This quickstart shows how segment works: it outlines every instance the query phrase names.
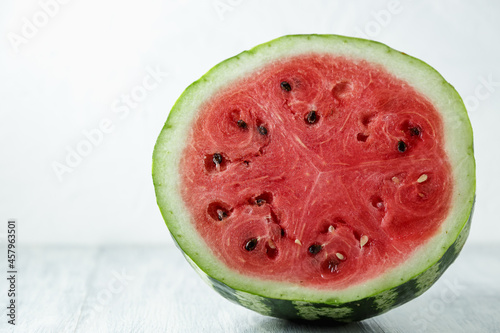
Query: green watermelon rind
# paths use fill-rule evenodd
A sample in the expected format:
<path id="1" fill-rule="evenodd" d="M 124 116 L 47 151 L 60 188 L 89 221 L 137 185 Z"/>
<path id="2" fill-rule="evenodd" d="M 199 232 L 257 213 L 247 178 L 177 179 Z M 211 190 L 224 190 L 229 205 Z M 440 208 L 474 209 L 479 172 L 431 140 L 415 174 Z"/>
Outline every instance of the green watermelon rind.
<path id="1" fill-rule="evenodd" d="M 185 255 L 186 259 L 208 285 L 228 300 L 264 315 L 291 320 L 331 320 L 341 322 L 347 322 L 358 321 L 382 314 L 403 304 L 419 296 L 429 289 L 455 260 L 462 249 L 469 234 L 472 214 L 457 239 L 441 258 L 422 273 L 394 288 L 387 289 L 377 294 L 371 295 L 363 299 L 344 303 L 339 305 L 334 304 L 270 298 L 234 289 L 204 273 L 189 257 Z"/>
<path id="2" fill-rule="evenodd" d="M 303 308 L 311 308 L 306 304 L 320 304 L 341 309 L 343 304 L 352 304 L 376 298 L 384 305 L 384 297 L 401 299 L 401 288 L 421 276 L 428 276 L 429 286 L 434 283 L 460 252 L 454 250 L 451 259 L 443 260 L 452 248 L 460 249 L 456 242 L 466 238 L 475 194 L 475 164 L 473 150 L 472 130 L 463 101 L 453 87 L 436 71 L 424 62 L 376 42 L 354 38 L 332 35 L 293 35 L 279 38 L 239 54 L 220 63 L 186 89 L 174 105 L 156 143 L 153 155 L 153 180 L 159 207 L 165 221 L 175 241 L 192 264 L 209 277 L 208 281 L 225 297 L 233 293 L 240 303 L 250 308 L 252 297 L 244 295 L 255 295 L 257 305 L 281 301 L 301 303 Z M 363 60 L 379 65 L 395 76 L 409 83 L 417 91 L 425 95 L 441 114 L 444 125 L 445 150 L 449 158 L 455 181 L 451 209 L 439 232 L 413 254 L 406 262 L 365 283 L 334 291 L 321 290 L 275 281 L 264 281 L 232 271 L 216 258 L 190 221 L 191 217 L 180 195 L 179 162 L 193 122 L 196 118 L 197 111 L 204 101 L 236 80 L 255 71 L 271 62 L 302 54 L 323 52 L 348 57 L 354 61 Z M 348 315 L 339 313 L 334 317 L 344 320 L 361 318 L 358 314 L 368 313 L 360 308 Z M 427 288 L 423 286 L 417 290 L 405 294 L 404 300 L 410 300 Z M 316 317 L 305 310 L 297 318 Z"/>

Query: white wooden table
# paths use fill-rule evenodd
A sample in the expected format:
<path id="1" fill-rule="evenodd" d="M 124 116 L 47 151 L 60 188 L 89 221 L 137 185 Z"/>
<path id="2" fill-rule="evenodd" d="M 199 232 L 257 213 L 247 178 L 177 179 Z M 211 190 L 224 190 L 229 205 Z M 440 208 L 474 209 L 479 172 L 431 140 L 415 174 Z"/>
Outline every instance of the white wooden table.
<path id="1" fill-rule="evenodd" d="M 174 246 L 112 246 L 99 248 L 50 246 L 35 246 L 25 247 L 21 244 L 19 250 L 18 290 L 16 327 L 8 326 L 5 314 L 1 316 L 0 332 L 238 332 L 500 332 L 500 245 L 467 245 L 458 259 L 437 283 L 424 295 L 386 314 L 362 322 L 333 327 L 294 323 L 262 316 L 225 300 L 202 282 Z M 0 285 L 0 296 L 2 308 L 7 304 L 7 283 L 2 277 Z"/>

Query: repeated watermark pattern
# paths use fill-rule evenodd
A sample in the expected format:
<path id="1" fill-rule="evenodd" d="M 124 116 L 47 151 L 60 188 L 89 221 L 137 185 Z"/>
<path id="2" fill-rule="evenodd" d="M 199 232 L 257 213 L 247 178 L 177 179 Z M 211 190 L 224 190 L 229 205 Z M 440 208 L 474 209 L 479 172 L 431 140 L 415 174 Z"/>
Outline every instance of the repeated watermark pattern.
<path id="1" fill-rule="evenodd" d="M 366 23 L 363 28 L 355 27 L 355 37 L 358 37 L 366 39 L 372 39 L 379 35 L 384 28 L 385 28 L 392 22 L 393 16 L 398 15 L 404 10 L 403 6 L 399 0 L 392 0 L 387 3 L 386 8 L 376 11 L 372 11 L 370 14 L 373 19 L 367 22 Z"/>
<path id="2" fill-rule="evenodd" d="M 90 298 L 89 302 L 90 306 L 86 309 L 85 316 L 88 319 L 92 317 L 96 314 L 102 312 L 112 301 L 115 295 L 117 295 L 125 291 L 127 286 L 136 279 L 136 277 L 126 272 L 125 268 L 122 268 L 121 273 L 114 270 L 110 271 L 112 276 L 104 287 L 95 294 L 95 297 Z"/>
<path id="3" fill-rule="evenodd" d="M 227 13 L 232 12 L 236 8 L 242 4 L 244 0 L 215 0 L 212 4 L 212 5 L 220 20 L 223 21 L 225 18 Z"/>
<path id="4" fill-rule="evenodd" d="M 419 309 L 419 311 L 410 316 L 410 321 L 411 325 L 419 328 L 419 331 L 425 331 L 428 329 L 429 325 L 441 316 L 451 304 L 458 300 L 461 296 L 466 287 L 457 280 L 453 282 L 449 280 L 444 280 L 445 286 L 442 287 L 440 294 L 429 302 L 428 302 L 426 306 Z"/>
<path id="5" fill-rule="evenodd" d="M 493 74 L 489 74 L 486 78 L 481 75 L 478 79 L 478 83 L 475 87 L 473 94 L 469 95 L 464 98 L 464 103 L 466 107 L 469 112 L 473 112 L 477 110 L 482 102 L 490 98 L 495 92 L 498 87 L 500 87 L 500 81 L 494 81 Z"/>
<path id="6" fill-rule="evenodd" d="M 103 143 L 107 135 L 114 132 L 116 121 L 104 116 L 93 129 L 84 129 L 81 133 L 83 137 L 73 146 L 65 146 L 66 154 L 62 161 L 54 160 L 51 165 L 54 172 L 59 181 L 62 182 L 65 175 L 73 172 L 95 149 Z M 154 69 L 148 66 L 145 75 L 140 83 L 135 85 L 128 93 L 122 95 L 114 100 L 111 107 L 111 111 L 116 114 L 119 120 L 123 120 L 130 116 L 131 111 L 137 108 L 147 97 L 153 90 L 157 89 L 168 75 L 168 73 L 161 70 L 158 66 Z"/>
<path id="7" fill-rule="evenodd" d="M 7 33 L 7 37 L 14 51 L 18 53 L 22 44 L 26 44 L 38 35 L 39 31 L 47 26 L 52 19 L 58 15 L 62 6 L 67 4 L 72 0 L 39 0 L 39 8 L 29 17 L 25 16 L 21 18 L 21 23 L 18 32 L 11 31 Z"/>

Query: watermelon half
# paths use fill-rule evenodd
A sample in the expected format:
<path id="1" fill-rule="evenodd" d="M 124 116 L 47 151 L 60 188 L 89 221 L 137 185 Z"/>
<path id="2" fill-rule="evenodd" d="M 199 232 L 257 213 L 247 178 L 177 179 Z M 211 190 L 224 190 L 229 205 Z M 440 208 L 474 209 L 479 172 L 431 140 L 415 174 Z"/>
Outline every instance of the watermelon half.
<path id="1" fill-rule="evenodd" d="M 187 88 L 174 105 L 156 143 L 153 158 L 153 178 L 159 207 L 174 240 L 192 266 L 215 290 L 228 299 L 262 314 L 289 319 L 356 321 L 383 313 L 420 295 L 438 279 L 458 255 L 468 235 L 475 194 L 475 167 L 472 130 L 463 102 L 453 87 L 433 68 L 421 61 L 377 42 L 333 35 L 294 35 L 275 39 L 222 62 Z"/>

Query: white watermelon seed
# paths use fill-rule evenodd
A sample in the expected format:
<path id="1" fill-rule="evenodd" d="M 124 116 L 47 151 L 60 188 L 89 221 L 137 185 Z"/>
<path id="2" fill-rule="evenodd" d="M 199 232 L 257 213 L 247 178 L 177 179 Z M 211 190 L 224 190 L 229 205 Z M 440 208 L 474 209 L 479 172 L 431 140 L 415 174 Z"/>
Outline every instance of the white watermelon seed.
<path id="1" fill-rule="evenodd" d="M 360 245 L 361 249 L 364 245 L 366 245 L 368 241 L 368 236 L 364 235 L 360 238 Z"/>
<path id="2" fill-rule="evenodd" d="M 340 260 L 344 260 L 345 258 L 345 256 L 344 255 L 340 253 L 336 253 L 337 258 Z"/>
<path id="3" fill-rule="evenodd" d="M 417 180 L 418 184 L 419 183 L 425 182 L 428 178 L 427 174 L 422 174 Z"/>
<path id="4" fill-rule="evenodd" d="M 399 184 L 400 183 L 400 179 L 398 177 L 394 176 L 393 178 L 392 176 L 392 180 L 395 184 Z"/>
<path id="5" fill-rule="evenodd" d="M 329 271 L 331 273 L 336 273 L 338 270 L 338 262 L 333 260 L 329 260 L 327 264 L 327 271 Z"/>
<path id="6" fill-rule="evenodd" d="M 295 239 L 295 243 L 301 246 L 302 246 L 302 244 L 300 240 L 299 239 Z"/>
<path id="7" fill-rule="evenodd" d="M 334 231 L 335 231 L 335 227 L 332 225 L 331 224 L 328 228 L 328 232 L 330 232 L 330 233 Z"/>

